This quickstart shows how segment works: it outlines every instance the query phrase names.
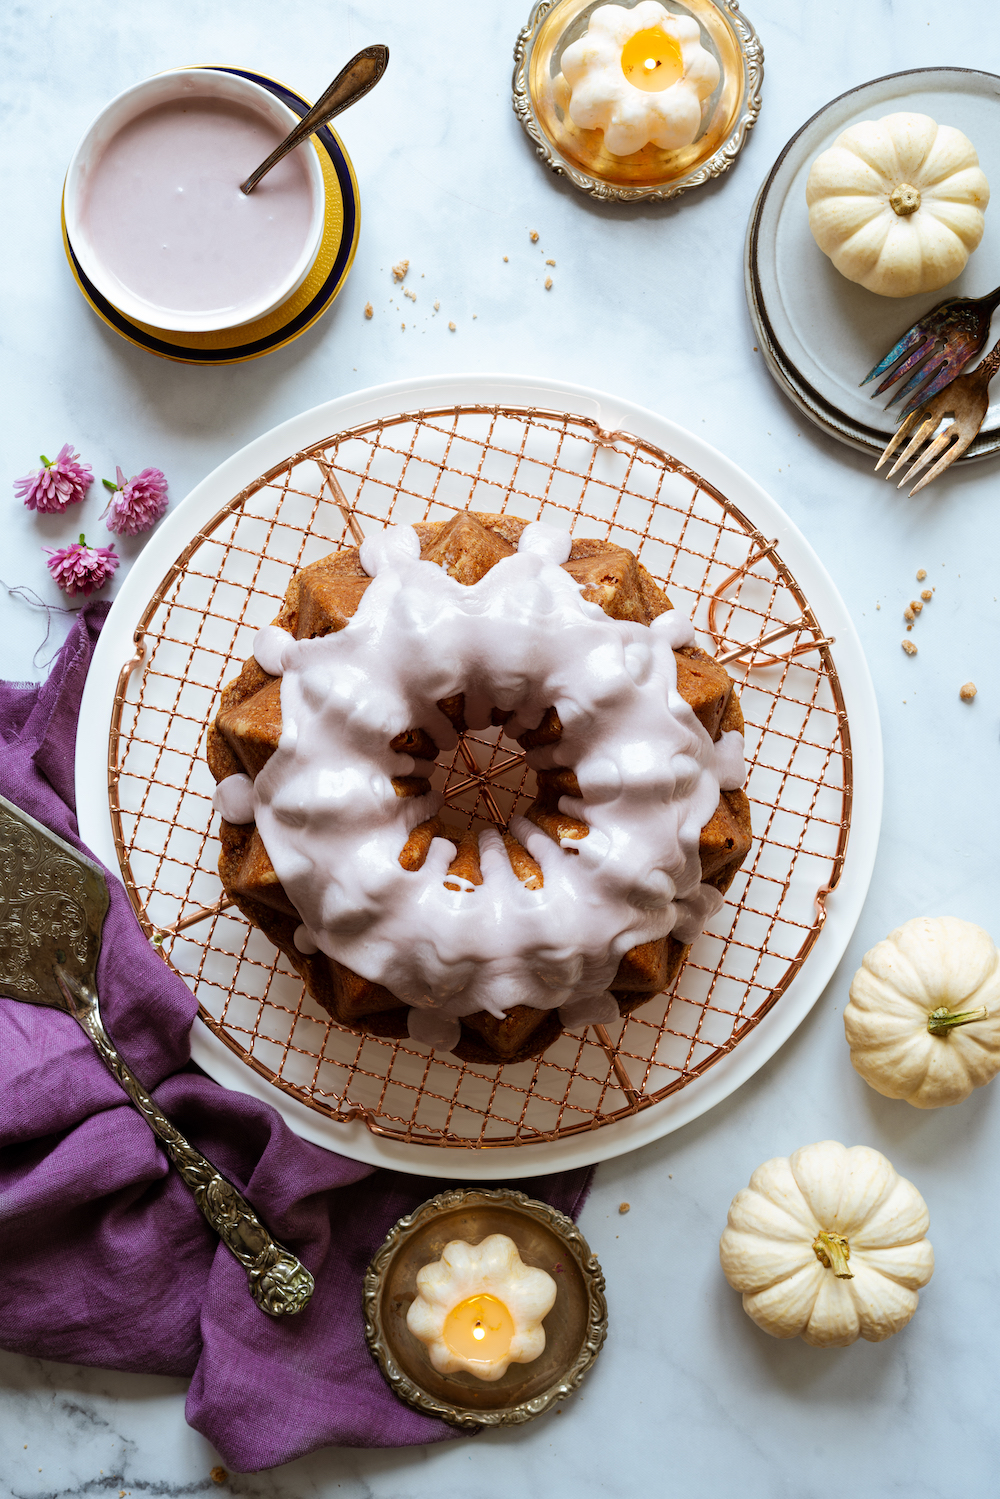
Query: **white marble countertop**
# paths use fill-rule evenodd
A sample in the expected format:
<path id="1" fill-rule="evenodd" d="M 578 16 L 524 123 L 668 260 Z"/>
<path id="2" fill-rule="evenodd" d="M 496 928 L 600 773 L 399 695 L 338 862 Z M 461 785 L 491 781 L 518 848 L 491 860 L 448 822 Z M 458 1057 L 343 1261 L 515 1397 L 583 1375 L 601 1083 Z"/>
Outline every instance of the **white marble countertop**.
<path id="1" fill-rule="evenodd" d="M 658 410 L 712 442 L 768 489 L 809 538 L 844 594 L 868 654 L 882 715 L 888 781 L 882 839 L 870 896 L 842 966 L 814 1011 L 777 1056 L 720 1108 L 670 1137 L 601 1167 L 581 1224 L 607 1272 L 612 1333 L 592 1376 L 561 1412 L 520 1430 L 421 1450 L 321 1452 L 278 1470 L 212 1483 L 217 1454 L 183 1422 L 184 1381 L 60 1366 L 0 1353 L 0 1491 L 25 1499 L 83 1495 L 429 1496 L 671 1493 L 756 1499 L 815 1499 L 835 1493 L 939 1499 L 995 1494 L 998 1377 L 991 1362 L 1000 1319 L 995 1159 L 1000 1143 L 1000 1083 L 953 1109 L 928 1114 L 879 1098 L 851 1070 L 841 1027 L 847 984 L 864 951 L 902 919 L 950 912 L 996 929 L 998 703 L 996 460 L 966 467 L 911 501 L 872 474 L 870 460 L 820 434 L 778 393 L 755 349 L 741 282 L 744 227 L 759 184 L 788 136 L 823 103 L 855 84 L 896 70 L 942 64 L 1000 68 L 1000 12 L 987 0 L 942 9 L 926 0 L 844 0 L 823 7 L 794 0 L 746 0 L 767 57 L 763 115 L 730 175 L 671 206 L 607 209 L 581 196 L 541 167 L 509 108 L 511 52 L 528 0 L 464 6 L 456 0 L 348 0 L 278 9 L 264 0 L 171 0 L 162 6 L 27 0 L 0 20 L 6 78 L 0 468 L 6 515 L 0 578 L 58 604 L 38 548 L 98 534 L 99 488 L 72 517 L 33 517 L 13 500 L 10 482 L 68 439 L 104 474 L 162 466 L 175 502 L 226 456 L 273 425 L 319 401 L 389 379 L 458 370 L 507 371 L 583 381 Z M 361 184 L 363 222 L 355 267 L 334 309 L 300 341 L 264 359 L 219 371 L 165 363 L 122 342 L 83 303 L 64 262 L 57 217 L 61 182 L 73 144 L 103 101 L 142 76 L 177 64 L 218 61 L 267 71 L 315 98 L 351 52 L 376 39 L 392 47 L 384 84 L 340 123 Z M 729 1201 L 760 1161 L 825 1136 L 882 1149 L 927 1197 L 938 1269 L 911 1327 L 887 1343 L 826 1352 L 770 1340 L 749 1321 L 719 1272 L 716 1246 Z M 23 680 L 40 675 L 45 614 L 0 589 L 0 673 Z M 918 657 L 903 655 L 901 614 L 921 565 L 938 592 L 917 627 Z M 419 301 L 400 305 L 389 267 L 405 256 Z M 980 693 L 970 706 L 958 701 L 958 686 L 973 678 Z"/>

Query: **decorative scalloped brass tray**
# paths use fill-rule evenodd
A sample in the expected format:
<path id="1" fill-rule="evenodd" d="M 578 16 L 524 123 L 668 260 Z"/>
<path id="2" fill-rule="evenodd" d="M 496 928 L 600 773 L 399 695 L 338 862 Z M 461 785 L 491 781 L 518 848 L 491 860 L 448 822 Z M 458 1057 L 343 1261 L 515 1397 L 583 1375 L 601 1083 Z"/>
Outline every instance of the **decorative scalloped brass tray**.
<path id="1" fill-rule="evenodd" d="M 669 12 L 692 17 L 700 26 L 702 45 L 716 57 L 721 71 L 720 83 L 705 104 L 700 132 L 691 146 L 668 152 L 651 145 L 626 157 L 616 157 L 605 149 L 602 131 L 578 129 L 556 100 L 554 81 L 559 74 L 562 51 L 586 32 L 590 14 L 605 0 L 538 0 L 517 40 L 513 81 L 513 108 L 541 158 L 557 174 L 566 176 L 578 189 L 607 202 L 666 201 L 730 169 L 759 113 L 763 72 L 763 52 L 760 41 L 735 0 L 662 0 Z M 630 10 L 639 0 L 615 0 Z"/>
<path id="2" fill-rule="evenodd" d="M 366 1340 L 386 1380 L 400 1398 L 421 1411 L 473 1433 L 485 1426 L 519 1425 L 541 1414 L 576 1389 L 592 1366 L 606 1338 L 608 1320 L 602 1269 L 576 1225 L 556 1208 L 510 1189 L 485 1190 L 459 1189 L 440 1194 L 397 1222 L 369 1266 L 363 1288 Z M 466 1373 L 441 1375 L 432 1367 L 425 1347 L 409 1332 L 405 1316 L 416 1293 L 416 1272 L 439 1258 L 447 1242 L 458 1238 L 475 1245 L 494 1232 L 513 1239 L 524 1263 L 552 1273 L 558 1287 L 555 1304 L 545 1320 L 546 1345 L 542 1354 L 531 1364 L 512 1364 L 500 1380 L 488 1383 Z"/>

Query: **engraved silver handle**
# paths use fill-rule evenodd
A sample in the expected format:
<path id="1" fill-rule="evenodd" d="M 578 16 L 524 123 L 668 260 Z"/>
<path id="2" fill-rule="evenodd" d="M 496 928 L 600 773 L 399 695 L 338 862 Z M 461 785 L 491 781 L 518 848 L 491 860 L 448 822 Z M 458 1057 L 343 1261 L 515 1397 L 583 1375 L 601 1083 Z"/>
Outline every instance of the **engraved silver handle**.
<path id="1" fill-rule="evenodd" d="M 162 1143 L 208 1223 L 246 1271 L 251 1294 L 262 1311 L 274 1317 L 298 1314 L 308 1303 L 314 1290 L 314 1278 L 295 1256 L 273 1239 L 245 1198 L 172 1124 L 122 1059 L 104 1027 L 95 990 L 78 982 L 57 964 L 54 971 L 69 1010 L 89 1038 L 106 1066 Z"/>

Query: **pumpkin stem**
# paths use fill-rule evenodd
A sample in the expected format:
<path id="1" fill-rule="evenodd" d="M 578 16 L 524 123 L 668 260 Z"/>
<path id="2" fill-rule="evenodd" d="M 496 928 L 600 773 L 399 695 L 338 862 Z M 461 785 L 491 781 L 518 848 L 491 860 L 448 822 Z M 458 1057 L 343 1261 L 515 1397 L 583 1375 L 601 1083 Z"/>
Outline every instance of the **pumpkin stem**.
<path id="1" fill-rule="evenodd" d="M 928 1017 L 927 1026 L 929 1034 L 942 1036 L 947 1035 L 951 1028 L 987 1018 L 988 1012 L 985 1006 L 969 1011 L 951 1013 L 945 1005 L 931 1012 Z"/>
<path id="2" fill-rule="evenodd" d="M 901 183 L 893 190 L 889 201 L 892 208 L 898 216 L 907 216 L 918 210 L 921 205 L 921 196 L 919 190 L 906 183 Z"/>
<path id="3" fill-rule="evenodd" d="M 816 1256 L 825 1267 L 832 1269 L 837 1278 L 846 1279 L 854 1278 L 853 1273 L 848 1267 L 850 1248 L 848 1241 L 843 1236 L 831 1231 L 821 1230 L 815 1239 L 812 1247 Z"/>

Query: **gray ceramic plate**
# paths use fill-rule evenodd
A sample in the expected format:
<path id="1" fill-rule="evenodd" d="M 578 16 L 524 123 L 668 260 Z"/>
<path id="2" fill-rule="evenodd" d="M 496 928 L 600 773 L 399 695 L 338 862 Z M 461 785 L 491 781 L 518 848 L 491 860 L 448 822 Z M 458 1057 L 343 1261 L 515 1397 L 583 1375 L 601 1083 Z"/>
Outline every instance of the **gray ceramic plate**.
<path id="1" fill-rule="evenodd" d="M 745 250 L 746 294 L 760 349 L 776 382 L 805 414 L 828 433 L 855 447 L 879 454 L 896 426 L 895 408 L 883 410 L 884 396 L 874 400 L 858 384 L 912 323 L 946 297 L 983 295 L 1000 284 L 1000 225 L 991 219 L 1000 209 L 988 210 L 984 238 L 960 277 L 935 293 L 900 299 L 882 297 L 844 279 L 816 246 L 808 226 L 805 187 L 811 163 L 850 124 L 904 110 L 924 113 L 962 130 L 975 145 L 984 171 L 995 192 L 1000 192 L 1000 77 L 966 68 L 918 69 L 878 79 L 843 94 L 814 115 L 785 146 L 761 190 L 750 217 Z M 960 463 L 1000 451 L 1000 381 L 982 430 Z"/>

